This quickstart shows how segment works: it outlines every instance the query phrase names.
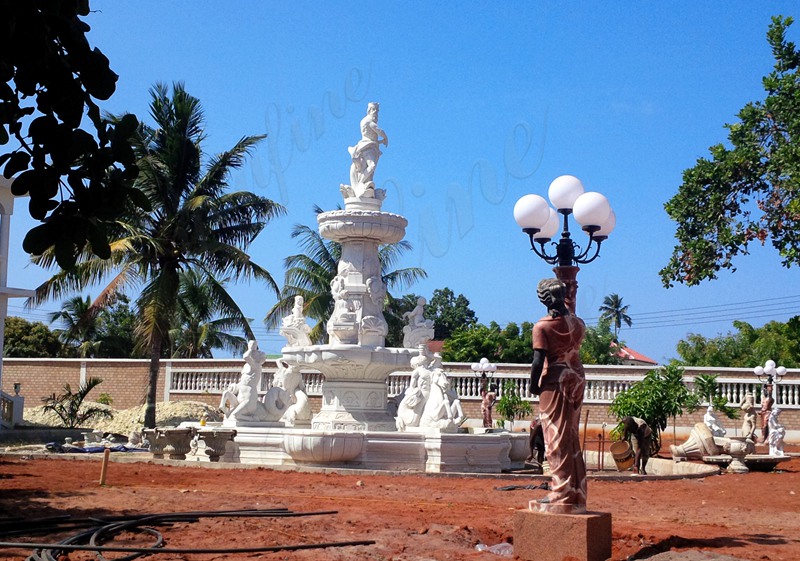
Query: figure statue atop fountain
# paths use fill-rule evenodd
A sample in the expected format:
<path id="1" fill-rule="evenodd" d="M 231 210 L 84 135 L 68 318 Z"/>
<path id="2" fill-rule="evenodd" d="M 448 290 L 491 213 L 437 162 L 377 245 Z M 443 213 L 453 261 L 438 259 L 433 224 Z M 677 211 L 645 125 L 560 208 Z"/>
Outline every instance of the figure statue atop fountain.
<path id="1" fill-rule="evenodd" d="M 756 419 L 757 415 L 754 403 L 754 396 L 752 392 L 746 392 L 742 402 L 741 402 L 739 406 L 743 413 L 742 435 L 747 439 L 755 441 L 755 433 L 757 428 Z"/>
<path id="2" fill-rule="evenodd" d="M 705 414 L 704 415 L 703 420 L 704 422 L 711 432 L 713 436 L 718 437 L 724 437 L 727 432 L 720 424 L 718 419 L 714 412 L 714 407 L 711 405 L 709 405 Z"/>
<path id="3" fill-rule="evenodd" d="M 780 423 L 779 418 L 781 410 L 777 407 L 773 407 L 769 415 L 768 420 L 769 430 L 768 434 L 769 454 L 771 456 L 784 456 L 784 440 L 786 432 L 785 427 Z"/>
<path id="4" fill-rule="evenodd" d="M 303 296 L 297 295 L 294 299 L 292 314 L 283 318 L 279 333 L 287 339 L 288 346 L 293 347 L 297 347 L 308 346 L 312 344 L 309 335 L 311 329 L 306 322 L 303 310 L 304 306 L 304 301 Z"/>
<path id="5" fill-rule="evenodd" d="M 587 488 L 586 483 L 586 469 L 580 445 L 579 424 L 585 386 L 585 375 L 579 352 L 580 346 L 585 334 L 585 323 L 571 312 L 566 303 L 566 286 L 562 281 L 552 278 L 540 281 L 536 289 L 540 302 L 546 306 L 548 313 L 534 325 L 532 339 L 534 354 L 531 370 L 531 388 L 536 389 L 540 396 L 540 410 L 547 458 L 552 476 L 551 491 L 546 498 L 528 503 L 530 509 L 558 514 L 578 514 L 586 511 Z"/>
<path id="6" fill-rule="evenodd" d="M 408 348 L 415 348 L 425 344 L 434 338 L 434 321 L 424 318 L 424 308 L 427 300 L 423 297 L 418 297 L 416 307 L 409 312 L 404 313 L 402 317 L 407 323 L 403 328 L 404 337 L 403 340 L 403 347 Z"/>
<path id="7" fill-rule="evenodd" d="M 238 383 L 232 384 L 223 392 L 219 407 L 225 415 L 226 420 L 231 419 L 237 421 L 260 421 L 267 420 L 268 414 L 264 404 L 259 400 L 258 391 L 261 384 L 262 374 L 262 367 L 267 355 L 259 349 L 256 340 L 250 340 L 243 356 L 245 360 Z"/>
<path id="8" fill-rule="evenodd" d="M 372 198 L 376 197 L 375 184 L 373 180 L 375 169 L 381 155 L 380 144 L 388 147 L 388 138 L 386 134 L 378 125 L 379 103 L 373 102 L 368 104 L 367 115 L 361 120 L 360 125 L 361 138 L 355 146 L 347 148 L 352 160 L 350 172 L 350 192 L 344 194 L 357 197 Z"/>

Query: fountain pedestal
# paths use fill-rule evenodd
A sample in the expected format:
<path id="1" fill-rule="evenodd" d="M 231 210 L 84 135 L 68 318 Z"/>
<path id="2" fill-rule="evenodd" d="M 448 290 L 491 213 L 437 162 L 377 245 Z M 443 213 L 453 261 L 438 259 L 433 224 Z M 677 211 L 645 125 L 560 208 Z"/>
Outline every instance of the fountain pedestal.
<path id="1" fill-rule="evenodd" d="M 320 345 L 308 347 L 283 349 L 283 360 L 300 367 L 318 368 L 325 376 L 321 409 L 312 419 L 311 426 L 312 430 L 333 431 L 396 431 L 395 419 L 387 412 L 387 389 L 386 380 L 390 372 L 408 370 L 411 357 L 417 353 L 414 349 L 367 347 L 356 345 Z"/>

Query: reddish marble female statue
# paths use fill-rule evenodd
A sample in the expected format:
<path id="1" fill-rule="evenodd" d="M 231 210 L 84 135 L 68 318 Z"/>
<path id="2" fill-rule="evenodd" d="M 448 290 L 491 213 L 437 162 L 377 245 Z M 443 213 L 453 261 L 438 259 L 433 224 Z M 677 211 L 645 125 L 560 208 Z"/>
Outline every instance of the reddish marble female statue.
<path id="1" fill-rule="evenodd" d="M 565 303 L 565 285 L 557 279 L 545 279 L 539 283 L 537 292 L 540 300 L 548 309 L 548 315 L 538 321 L 533 328 L 533 340 L 534 356 L 531 374 L 531 387 L 540 394 L 540 410 L 546 453 L 552 478 L 551 491 L 547 498 L 531 503 L 530 508 L 538 511 L 566 514 L 585 512 L 586 498 L 586 470 L 579 442 L 579 423 L 585 385 L 584 369 L 579 356 L 579 349 L 585 333 L 585 326 L 582 320 L 570 312 Z"/>

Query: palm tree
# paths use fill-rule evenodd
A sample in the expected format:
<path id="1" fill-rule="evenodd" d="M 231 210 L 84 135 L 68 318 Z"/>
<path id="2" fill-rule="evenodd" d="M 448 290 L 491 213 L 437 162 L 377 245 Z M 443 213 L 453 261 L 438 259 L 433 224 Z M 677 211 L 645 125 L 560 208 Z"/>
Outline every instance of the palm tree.
<path id="1" fill-rule="evenodd" d="M 632 318 L 627 314 L 629 306 L 622 304 L 622 297 L 613 293 L 604 298 L 603 303 L 599 309 L 601 313 L 600 319 L 607 319 L 613 323 L 614 327 L 614 339 L 616 340 L 623 321 L 629 328 L 632 324 Z"/>
<path id="2" fill-rule="evenodd" d="M 87 294 L 85 299 L 80 296 L 74 296 L 61 303 L 61 311 L 50 313 L 49 318 L 50 325 L 59 321 L 64 328 L 56 330 L 56 333 L 65 345 L 77 345 L 77 349 L 81 358 L 93 357 L 99 349 L 101 343 L 97 338 L 99 327 L 96 311 L 92 307 L 90 298 Z"/>
<path id="3" fill-rule="evenodd" d="M 278 327 L 282 318 L 290 314 L 294 303 L 294 297 L 299 295 L 304 297 L 304 315 L 317 321 L 309 335 L 313 343 L 323 343 L 326 333 L 325 324 L 333 312 L 334 302 L 331 292 L 331 283 L 337 273 L 338 262 L 341 256 L 341 244 L 323 238 L 315 228 L 297 224 L 292 231 L 291 238 L 299 238 L 302 253 L 287 257 L 284 262 L 286 268 L 284 285 L 280 292 L 279 300 L 269 311 L 264 321 L 268 329 Z M 422 268 L 406 268 L 390 270 L 404 253 L 412 248 L 406 240 L 395 243 L 383 245 L 378 248 L 378 257 L 381 264 L 382 279 L 387 289 L 387 298 L 390 302 L 392 298 L 388 291 L 394 287 L 402 288 L 428 276 Z M 324 212 L 318 205 L 313 206 L 316 215 Z"/>
<path id="4" fill-rule="evenodd" d="M 235 309 L 229 309 L 224 298 L 215 296 L 214 289 L 223 284 L 195 269 L 189 269 L 180 273 L 180 288 L 178 296 L 175 326 L 170 332 L 172 348 L 171 357 L 176 358 L 213 358 L 212 349 L 217 348 L 224 349 L 239 355 L 246 349 L 246 339 L 227 332 L 232 329 L 241 329 L 244 333 L 246 321 L 237 314 Z"/>
<path id="5" fill-rule="evenodd" d="M 110 258 L 98 259 L 86 246 L 72 269 L 61 271 L 40 286 L 34 299 L 37 303 L 106 279 L 108 275 L 115 273 L 93 305 L 102 306 L 117 293 L 132 285 L 142 288 L 135 303 L 141 317 L 136 330 L 138 343 L 151 358 L 146 400 L 145 427 L 155 427 L 155 405 L 160 359 L 176 314 L 181 271 L 191 268 L 201 271 L 205 279 L 213 283 L 211 296 L 225 302 L 229 311 L 240 317 L 247 338 L 254 337 L 244 315 L 217 278 L 239 278 L 263 280 L 277 295 L 279 289 L 269 272 L 252 261 L 245 251 L 270 220 L 285 211 L 281 205 L 247 191 L 226 192 L 231 171 L 238 168 L 263 136 L 244 136 L 229 150 L 206 159 L 201 147 L 205 138 L 203 112 L 199 101 L 186 92 L 182 84 L 175 83 L 170 97 L 167 86 L 159 83 L 151 89 L 150 115 L 155 123 L 154 128 L 141 123 L 133 141 L 139 172 L 133 191 L 137 207 L 130 206 L 109 233 Z M 48 268 L 55 264 L 55 254 L 51 251 L 34 260 Z"/>

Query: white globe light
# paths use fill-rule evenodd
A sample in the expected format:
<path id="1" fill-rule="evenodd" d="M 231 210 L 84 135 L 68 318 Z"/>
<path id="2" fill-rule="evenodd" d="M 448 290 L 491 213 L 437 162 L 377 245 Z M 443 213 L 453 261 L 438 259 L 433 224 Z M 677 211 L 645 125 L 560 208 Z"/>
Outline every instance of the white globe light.
<path id="1" fill-rule="evenodd" d="M 767 360 L 765 363 L 764 367 L 764 371 L 769 375 L 774 375 L 775 371 L 776 363 L 772 360 Z"/>
<path id="2" fill-rule="evenodd" d="M 513 210 L 514 218 L 518 225 L 522 228 L 534 228 L 541 229 L 547 221 L 549 217 L 549 206 L 543 197 L 533 194 L 529 194 L 520 198 L 516 203 Z"/>
<path id="3" fill-rule="evenodd" d="M 490 361 L 486 358 L 484 357 L 480 359 L 480 363 L 483 365 L 488 363 Z"/>
<path id="4" fill-rule="evenodd" d="M 610 204 L 604 195 L 596 192 L 586 192 L 577 198 L 573 206 L 573 214 L 578 223 L 582 226 L 600 226 L 605 223 L 611 211 Z"/>
<path id="5" fill-rule="evenodd" d="M 754 372 L 756 375 L 757 376 L 762 376 L 764 373 L 764 369 L 762 366 L 758 366 L 754 368 Z"/>
<path id="6" fill-rule="evenodd" d="M 476 371 L 476 372 L 480 369 L 480 365 L 477 363 L 472 363 L 471 366 L 471 370 Z"/>
<path id="7" fill-rule="evenodd" d="M 786 367 L 782 366 L 778 366 L 776 369 L 776 375 L 779 377 L 783 377 L 786 373 Z"/>
<path id="8" fill-rule="evenodd" d="M 534 240 L 541 239 L 552 239 L 558 231 L 561 223 L 560 216 L 554 208 L 549 207 L 550 214 L 549 218 L 539 233 L 534 236 Z"/>
<path id="9" fill-rule="evenodd" d="M 594 237 L 608 237 L 610 233 L 614 230 L 616 223 L 616 215 L 612 209 L 604 223 L 600 225 L 600 229 L 594 233 Z"/>
<path id="10" fill-rule="evenodd" d="M 584 193 L 584 187 L 580 180 L 576 177 L 571 175 L 562 175 L 553 180 L 549 186 L 548 195 L 551 202 L 557 210 L 566 209 L 572 209 L 577 198 Z"/>

